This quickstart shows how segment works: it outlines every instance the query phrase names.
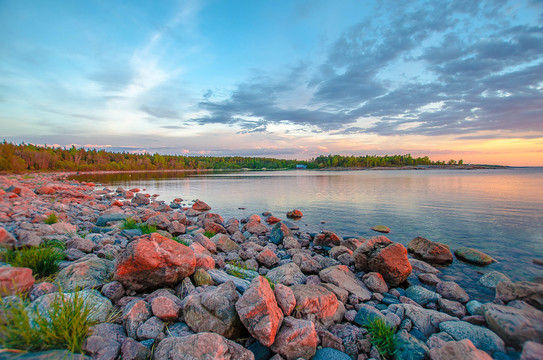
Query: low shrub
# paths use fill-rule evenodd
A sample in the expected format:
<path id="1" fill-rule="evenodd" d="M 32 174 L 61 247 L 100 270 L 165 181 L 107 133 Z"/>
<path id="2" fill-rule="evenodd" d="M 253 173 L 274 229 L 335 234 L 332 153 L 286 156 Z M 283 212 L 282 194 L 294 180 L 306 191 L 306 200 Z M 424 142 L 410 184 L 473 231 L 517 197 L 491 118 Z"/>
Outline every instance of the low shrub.
<path id="1" fill-rule="evenodd" d="M 370 335 L 370 341 L 372 345 L 376 346 L 379 352 L 384 358 L 389 359 L 393 359 L 396 352 L 396 341 L 395 332 L 394 328 L 390 327 L 386 322 L 381 319 L 375 319 L 364 326 L 368 331 Z"/>
<path id="2" fill-rule="evenodd" d="M 47 224 L 51 225 L 57 223 L 58 223 L 58 216 L 54 213 L 52 213 L 43 221 Z"/>
<path id="3" fill-rule="evenodd" d="M 142 234 L 150 234 L 157 231 L 157 227 L 153 225 L 149 225 L 145 223 L 138 223 L 135 219 L 131 218 L 126 218 L 128 219 L 123 220 L 122 229 L 140 229 L 142 232 Z"/>
<path id="4" fill-rule="evenodd" d="M 209 238 L 211 238 L 217 234 L 213 231 L 205 231 L 203 235 Z"/>
<path id="5" fill-rule="evenodd" d="M 4 253 L 4 261 L 15 267 L 24 267 L 32 269 L 33 274 L 36 279 L 48 277 L 57 273 L 59 269 L 59 262 L 65 259 L 64 244 L 59 241 L 52 240 L 46 243 L 42 243 L 37 247 L 24 247 L 20 249 L 13 250 L 9 250 Z"/>
<path id="6" fill-rule="evenodd" d="M 60 348 L 75 352 L 82 352 L 82 345 L 87 335 L 89 328 L 98 322 L 89 318 L 92 307 L 85 305 L 85 299 L 78 290 L 69 298 L 64 296 L 60 288 L 58 294 L 45 312 L 36 311 L 26 312 L 29 301 L 20 294 L 13 300 L 8 302 L 3 299 L 0 305 L 3 315 L 0 319 L 0 343 L 3 348 L 33 351 L 41 351 Z"/>

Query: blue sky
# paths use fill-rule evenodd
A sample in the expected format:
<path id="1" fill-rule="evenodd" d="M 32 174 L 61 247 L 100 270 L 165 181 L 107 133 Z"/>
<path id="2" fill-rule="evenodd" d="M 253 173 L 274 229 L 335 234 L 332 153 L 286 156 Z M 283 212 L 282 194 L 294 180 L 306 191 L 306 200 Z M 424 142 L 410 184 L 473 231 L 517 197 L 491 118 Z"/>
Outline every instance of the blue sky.
<path id="1" fill-rule="evenodd" d="M 467 162 L 543 165 L 543 0 L 508 1 L 256 1 L 76 1 L 0 0 L 0 132 L 7 141 L 92 147 L 126 151 L 150 153 L 265 156 L 306 159 L 323 154 L 399 154 L 428 155 L 435 160 L 462 159 Z"/>

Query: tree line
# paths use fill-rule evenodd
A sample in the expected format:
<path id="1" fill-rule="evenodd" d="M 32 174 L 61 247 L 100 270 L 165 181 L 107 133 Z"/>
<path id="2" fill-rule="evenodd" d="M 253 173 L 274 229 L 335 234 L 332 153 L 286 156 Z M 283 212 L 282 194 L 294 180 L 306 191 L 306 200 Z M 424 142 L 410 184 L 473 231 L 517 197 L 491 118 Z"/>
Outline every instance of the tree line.
<path id="1" fill-rule="evenodd" d="M 364 156 L 346 156 L 336 155 L 322 156 L 306 161 L 256 157 L 228 156 L 224 157 L 212 156 L 193 156 L 150 154 L 133 154 L 125 152 L 110 152 L 103 150 L 89 149 L 72 147 L 68 148 L 40 146 L 29 144 L 13 144 L 4 140 L 0 145 L 0 171 L 7 172 L 56 171 L 118 171 L 141 170 L 183 170 L 206 169 L 292 169 L 301 165 L 311 169 L 338 167 L 356 167 L 360 168 L 427 165 L 441 165 L 446 163 L 431 161 L 427 156 L 422 158 L 413 158 L 409 155 L 379 156 L 368 155 Z"/>

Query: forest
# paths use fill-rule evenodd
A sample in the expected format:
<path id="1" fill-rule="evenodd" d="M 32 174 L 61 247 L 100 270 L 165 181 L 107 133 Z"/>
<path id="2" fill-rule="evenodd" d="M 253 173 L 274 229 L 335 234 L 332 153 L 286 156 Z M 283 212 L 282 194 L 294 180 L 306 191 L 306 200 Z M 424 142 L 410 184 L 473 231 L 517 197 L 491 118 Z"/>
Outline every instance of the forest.
<path id="1" fill-rule="evenodd" d="M 210 156 L 192 156 L 149 154 L 134 154 L 125 152 L 119 153 L 102 150 L 79 148 L 73 146 L 69 148 L 38 146 L 30 144 L 15 144 L 4 141 L 0 146 L 0 171 L 5 173 L 10 172 L 18 173 L 44 171 L 75 171 L 79 172 L 98 171 L 168 170 L 221 169 L 293 169 L 301 165 L 310 169 L 333 168 L 361 168 L 384 167 L 445 165 L 445 162 L 435 162 L 426 157 L 414 158 L 410 155 L 378 156 L 373 155 L 359 156 L 346 156 L 336 155 L 320 156 L 308 161 L 253 157 L 229 156 L 224 157 Z M 462 165 L 462 161 L 449 160 L 448 165 Z"/>

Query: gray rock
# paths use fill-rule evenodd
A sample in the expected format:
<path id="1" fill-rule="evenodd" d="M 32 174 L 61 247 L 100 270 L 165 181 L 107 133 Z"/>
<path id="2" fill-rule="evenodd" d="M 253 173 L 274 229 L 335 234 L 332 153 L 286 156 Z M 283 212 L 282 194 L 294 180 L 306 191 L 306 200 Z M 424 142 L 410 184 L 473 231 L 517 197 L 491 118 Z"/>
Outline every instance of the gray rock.
<path id="1" fill-rule="evenodd" d="M 492 353 L 496 351 L 505 352 L 505 346 L 503 340 L 497 335 L 489 329 L 479 326 L 474 325 L 464 321 L 446 321 L 439 324 L 439 329 L 449 334 L 457 341 L 468 339 L 479 349 Z"/>
<path id="2" fill-rule="evenodd" d="M 145 321 L 151 317 L 151 313 L 149 304 L 142 300 L 136 299 L 130 302 L 124 307 L 123 312 L 122 318 L 126 331 L 127 335 L 132 338 L 136 338 L 137 330 Z"/>
<path id="3" fill-rule="evenodd" d="M 364 304 L 360 304 L 360 307 L 354 320 L 354 322 L 361 326 L 365 326 L 377 319 L 379 319 L 387 323 L 389 322 L 386 317 L 378 310 L 372 306 Z M 391 326 L 394 324 L 388 324 Z"/>
<path id="4" fill-rule="evenodd" d="M 421 360 L 425 359 L 429 350 L 425 343 L 419 340 L 404 330 L 405 331 L 399 331 L 396 335 L 397 346 L 396 347 L 397 353 L 395 354 L 397 359 L 408 360 Z"/>
<path id="5" fill-rule="evenodd" d="M 292 263 L 287 263 L 287 264 L 277 267 L 271 270 L 267 274 L 267 278 L 268 278 L 275 283 L 280 283 L 284 285 L 289 286 L 299 284 L 304 284 L 306 281 L 306 276 L 302 273 L 300 269 L 296 264 Z"/>
<path id="6" fill-rule="evenodd" d="M 102 286 L 110 276 L 113 270 L 114 264 L 112 261 L 98 258 L 94 255 L 89 255 L 62 269 L 57 276 L 55 282 L 65 291 L 73 291 L 78 288 L 97 287 Z"/>
<path id="7" fill-rule="evenodd" d="M 156 339 L 163 331 L 165 326 L 164 322 L 157 317 L 153 316 L 143 323 L 137 330 L 137 337 L 141 340 Z"/>
<path id="8" fill-rule="evenodd" d="M 465 304 L 468 314 L 473 315 L 483 315 L 483 307 L 482 309 L 483 304 L 476 300 L 471 300 Z"/>
<path id="9" fill-rule="evenodd" d="M 421 305 L 425 305 L 431 302 L 437 302 L 440 296 L 438 294 L 418 285 L 414 285 L 407 288 L 406 293 L 407 297 L 411 299 L 417 303 Z"/>
<path id="10" fill-rule="evenodd" d="M 500 272 L 496 271 L 492 271 L 490 272 L 485 274 L 479 279 L 479 283 L 484 286 L 490 288 L 496 288 L 498 283 L 502 281 L 510 281 L 510 279 L 504 274 Z"/>
<path id="11" fill-rule="evenodd" d="M 454 251 L 454 254 L 460 259 L 473 264 L 482 266 L 491 264 L 492 262 L 496 262 L 496 260 L 484 253 L 478 250 L 466 247 L 460 247 Z"/>
<path id="12" fill-rule="evenodd" d="M 427 273 L 434 274 L 436 275 L 441 273 L 439 270 L 427 263 L 423 261 L 417 259 L 409 258 L 409 261 L 412 266 L 413 272 L 417 273 Z"/>
<path id="13" fill-rule="evenodd" d="M 458 301 L 462 303 L 466 303 L 469 299 L 469 295 L 456 283 L 452 281 L 445 281 L 437 284 L 436 289 L 437 293 L 438 293 L 445 298 L 449 300 Z"/>
<path id="14" fill-rule="evenodd" d="M 211 277 L 215 283 L 220 285 L 229 281 L 233 282 L 236 288 L 239 292 L 244 293 L 249 286 L 250 281 L 234 276 L 228 274 L 220 270 L 213 269 L 206 271 Z"/>
<path id="15" fill-rule="evenodd" d="M 292 232 L 287 225 L 283 222 L 278 222 L 280 223 L 275 224 L 271 231 L 270 236 L 270 241 L 275 244 L 278 245 L 282 242 L 285 237 L 291 237 L 293 236 Z"/>
<path id="16" fill-rule="evenodd" d="M 83 345 L 83 349 L 87 354 L 91 355 L 93 359 L 102 360 L 115 360 L 119 354 L 121 348 L 121 344 L 113 339 L 106 338 L 99 336 L 93 335 L 88 337 L 85 341 Z"/>
<path id="17" fill-rule="evenodd" d="M 122 344 L 121 348 L 122 360 L 146 360 L 150 358 L 151 352 L 147 347 L 131 338 L 127 338 Z"/>
<path id="18" fill-rule="evenodd" d="M 121 299 L 125 294 L 125 290 L 121 283 L 116 281 L 112 281 L 112 282 L 106 284 L 102 287 L 101 292 L 102 294 L 108 298 L 114 303 Z"/>
<path id="19" fill-rule="evenodd" d="M 459 302 L 449 300 L 442 298 L 438 299 L 438 304 L 441 310 L 442 311 L 452 316 L 458 317 L 459 318 L 463 318 L 466 314 L 466 308 Z"/>
<path id="20" fill-rule="evenodd" d="M 405 317 L 409 318 L 412 322 L 415 327 L 417 328 L 427 337 L 434 333 L 438 331 L 440 323 L 446 321 L 457 321 L 458 319 L 447 314 L 443 313 L 433 310 L 421 308 L 421 307 L 409 304 L 402 304 L 397 306 L 403 307 L 405 313 Z"/>
<path id="21" fill-rule="evenodd" d="M 103 227 L 108 225 L 108 223 L 113 222 L 124 220 L 128 218 L 127 214 L 122 213 L 119 213 L 115 214 L 109 214 L 103 215 L 98 218 L 96 222 L 96 226 Z"/>

